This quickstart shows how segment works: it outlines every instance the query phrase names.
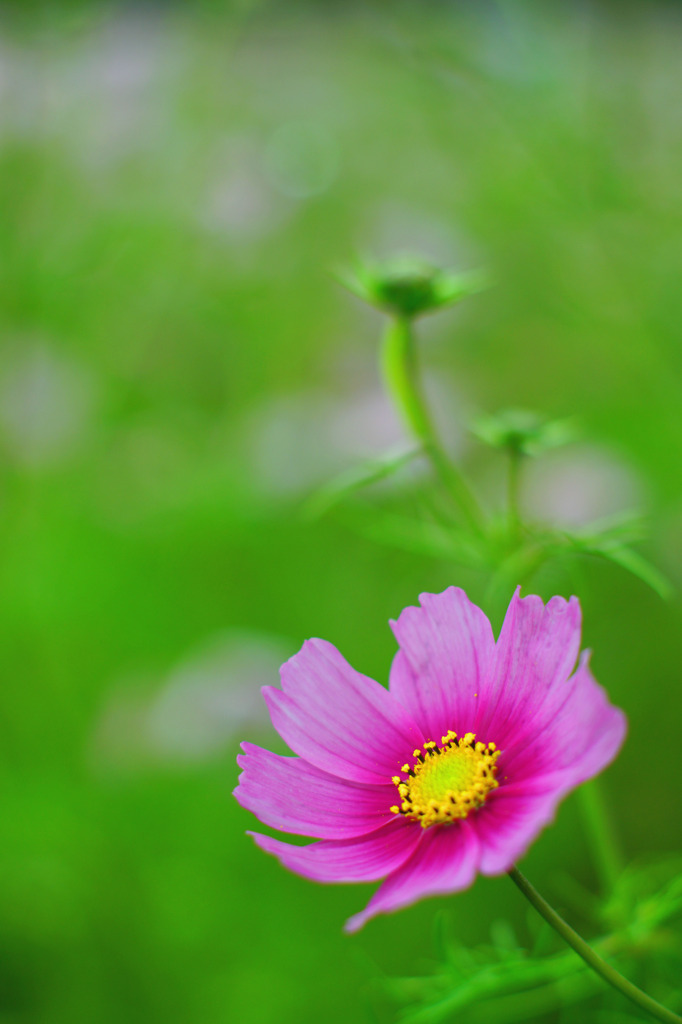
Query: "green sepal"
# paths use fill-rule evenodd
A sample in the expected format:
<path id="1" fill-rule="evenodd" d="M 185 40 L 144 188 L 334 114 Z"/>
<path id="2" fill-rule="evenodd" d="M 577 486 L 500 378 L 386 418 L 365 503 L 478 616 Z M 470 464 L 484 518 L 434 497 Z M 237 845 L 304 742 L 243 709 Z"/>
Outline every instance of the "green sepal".
<path id="1" fill-rule="evenodd" d="M 422 258 L 409 255 L 401 255 L 381 263 L 357 261 L 352 269 L 334 272 L 337 280 L 350 291 L 366 302 L 394 316 L 409 319 L 452 305 L 488 287 L 490 282 L 486 274 L 482 272 L 459 273 L 449 270 L 441 270 Z"/>
<path id="2" fill-rule="evenodd" d="M 481 415 L 472 422 L 470 430 L 482 442 L 492 447 L 509 451 L 515 454 L 536 456 L 575 440 L 577 435 L 577 426 L 573 419 L 547 420 L 539 414 L 530 410 L 511 408 L 492 415 Z"/>

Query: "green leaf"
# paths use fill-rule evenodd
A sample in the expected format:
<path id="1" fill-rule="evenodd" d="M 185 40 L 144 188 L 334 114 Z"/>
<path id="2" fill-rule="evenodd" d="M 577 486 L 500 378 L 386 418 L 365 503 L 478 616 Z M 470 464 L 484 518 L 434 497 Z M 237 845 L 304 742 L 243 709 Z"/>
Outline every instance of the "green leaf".
<path id="1" fill-rule="evenodd" d="M 499 921 L 491 930 L 494 945 L 466 949 L 446 937 L 440 940 L 442 960 L 427 977 L 394 979 L 385 984 L 387 991 L 405 1007 L 399 1017 L 403 1024 L 448 1024 L 455 1019 L 463 1024 L 521 1024 L 581 1003 L 604 990 L 602 980 L 587 968 L 574 951 L 565 949 L 540 958 L 519 947 L 510 928 Z M 678 977 L 680 941 L 677 932 L 667 925 L 670 918 L 682 913 L 682 863 L 678 857 L 633 865 L 622 873 L 602 919 L 625 919 L 623 927 L 592 941 L 595 949 L 610 960 L 615 959 L 632 970 L 636 960 L 645 959 L 661 983 L 670 972 L 666 1001 L 676 1005 L 676 982 Z M 628 911 L 625 916 L 613 913 L 615 905 Z M 586 1006 L 575 1019 L 588 1019 Z"/>
<path id="2" fill-rule="evenodd" d="M 393 475 L 422 453 L 420 446 L 397 453 L 388 453 L 378 458 L 366 461 L 343 472 L 321 487 L 308 498 L 302 510 L 305 518 L 311 521 L 319 519 L 346 498 L 363 488 L 372 485 Z"/>
<path id="3" fill-rule="evenodd" d="M 638 553 L 625 546 L 613 546 L 615 547 L 594 551 L 598 554 L 625 569 L 637 577 L 654 590 L 664 600 L 670 599 L 674 594 L 674 587 L 666 577 L 653 565 Z"/>
<path id="4" fill-rule="evenodd" d="M 618 910 L 622 909 L 636 934 L 648 934 L 662 924 L 682 912 L 682 859 L 666 857 L 652 859 L 629 866 L 620 878 L 616 888 L 604 910 L 604 919 L 608 921 L 614 918 Z"/>
<path id="5" fill-rule="evenodd" d="M 653 565 L 641 555 L 616 538 L 606 536 L 590 538 L 575 536 L 565 535 L 570 538 L 574 548 L 586 554 L 590 554 L 610 561 L 631 573 L 654 590 L 663 599 L 668 601 L 674 594 L 674 588 L 670 581 Z"/>
<path id="6" fill-rule="evenodd" d="M 393 513 L 386 513 L 374 507 L 362 506 L 358 503 L 352 506 L 348 504 L 341 513 L 344 521 L 364 537 L 379 543 L 413 553 L 439 559 L 451 560 L 460 565 L 476 568 L 484 568 L 489 566 L 489 554 L 482 544 L 468 532 L 452 527 Z"/>
<path id="7" fill-rule="evenodd" d="M 555 553 L 560 553 L 562 544 L 568 544 L 569 548 L 581 553 L 604 558 L 625 569 L 650 587 L 663 599 L 670 599 L 675 592 L 672 584 L 656 567 L 640 554 L 632 549 L 628 544 L 639 542 L 646 534 L 646 519 L 639 513 L 630 511 L 597 522 L 578 530 L 558 530 L 548 534 L 546 542 L 550 551 L 554 545 Z"/>
<path id="8" fill-rule="evenodd" d="M 501 955 L 508 956 L 511 954 L 518 956 L 520 947 L 512 926 L 510 922 L 503 918 L 499 918 L 492 921 L 490 928 L 491 938 L 494 947 Z"/>
<path id="9" fill-rule="evenodd" d="M 480 962 L 480 948 L 478 967 L 459 978 L 446 975 L 432 977 L 422 991 L 422 1006 L 407 1009 L 401 1019 L 407 1024 L 437 1024 L 455 1019 L 485 1024 L 489 1021 L 504 1024 L 525 1021 L 586 997 L 599 987 L 599 979 L 591 975 L 573 952 L 564 952 L 542 960 L 531 960 L 522 948 L 502 962 Z M 413 997 L 418 994 L 413 988 Z"/>
<path id="10" fill-rule="evenodd" d="M 644 539 L 648 536 L 648 530 L 647 517 L 638 510 L 627 510 L 608 517 L 604 517 L 578 529 L 561 531 L 565 536 L 569 536 L 574 543 L 581 544 L 587 543 L 594 546 L 612 541 L 627 544 L 635 543 Z"/>
<path id="11" fill-rule="evenodd" d="M 447 962 L 451 960 L 453 949 L 453 944 L 450 933 L 450 915 L 444 909 L 440 909 L 435 912 L 433 923 L 433 941 L 436 954 L 440 961 Z"/>

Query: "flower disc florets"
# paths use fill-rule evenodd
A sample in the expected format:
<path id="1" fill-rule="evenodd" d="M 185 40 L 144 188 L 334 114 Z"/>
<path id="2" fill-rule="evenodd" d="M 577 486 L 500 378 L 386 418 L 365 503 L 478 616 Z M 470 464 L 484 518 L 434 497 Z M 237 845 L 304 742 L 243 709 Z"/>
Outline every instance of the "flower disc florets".
<path id="1" fill-rule="evenodd" d="M 419 821 L 424 828 L 465 818 L 484 803 L 488 794 L 498 786 L 496 763 L 500 753 L 494 743 L 476 742 L 475 734 L 470 732 L 458 739 L 456 733 L 450 731 L 442 737 L 440 747 L 433 741 L 426 741 L 423 752 L 416 748 L 413 753 L 417 763 L 412 766 L 405 764 L 401 770 L 407 777 L 394 776 L 392 780 L 397 787 L 401 800 L 400 805 L 392 805 L 391 811 Z"/>

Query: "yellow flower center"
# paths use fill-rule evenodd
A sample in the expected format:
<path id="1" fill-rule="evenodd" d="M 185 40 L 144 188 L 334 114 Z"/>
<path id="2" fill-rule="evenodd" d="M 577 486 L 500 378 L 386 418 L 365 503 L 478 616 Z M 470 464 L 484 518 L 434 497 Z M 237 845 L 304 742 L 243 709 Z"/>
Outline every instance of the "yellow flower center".
<path id="1" fill-rule="evenodd" d="M 425 742 L 423 752 L 417 749 L 412 753 L 417 763 L 403 765 L 401 772 L 408 777 L 394 776 L 392 781 L 397 787 L 402 802 L 391 807 L 391 811 L 419 821 L 424 828 L 465 818 L 484 803 L 489 793 L 499 785 L 496 780 L 498 752 L 494 743 L 476 742 L 475 734 L 467 733 L 461 738 L 451 731 L 442 737 L 440 747 L 433 741 Z"/>

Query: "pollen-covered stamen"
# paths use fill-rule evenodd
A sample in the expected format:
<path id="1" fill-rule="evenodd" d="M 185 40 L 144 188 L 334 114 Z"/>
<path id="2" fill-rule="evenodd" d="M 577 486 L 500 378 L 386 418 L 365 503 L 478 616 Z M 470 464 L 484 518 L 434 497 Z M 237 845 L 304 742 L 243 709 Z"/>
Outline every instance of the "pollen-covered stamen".
<path id="1" fill-rule="evenodd" d="M 422 827 L 463 819 L 485 802 L 487 795 L 499 785 L 496 779 L 498 752 L 495 744 L 478 742 L 474 733 L 467 733 L 460 738 L 450 730 L 441 740 L 440 748 L 433 740 L 423 744 L 423 752 L 415 750 L 416 763 L 412 766 L 406 764 L 400 769 L 407 779 L 395 775 L 392 780 L 399 792 L 400 802 L 389 809 L 421 822 Z"/>

